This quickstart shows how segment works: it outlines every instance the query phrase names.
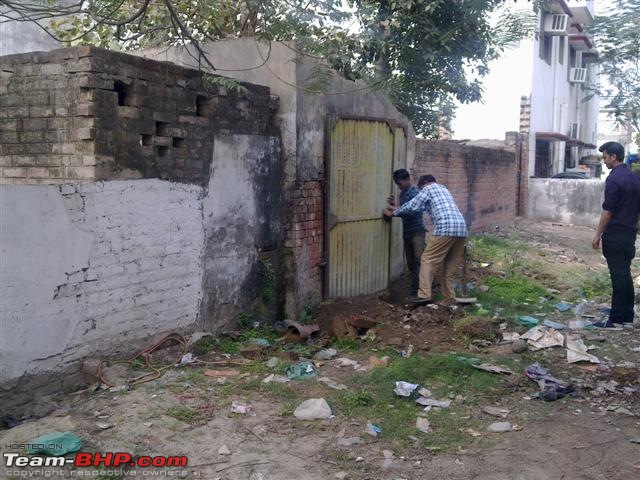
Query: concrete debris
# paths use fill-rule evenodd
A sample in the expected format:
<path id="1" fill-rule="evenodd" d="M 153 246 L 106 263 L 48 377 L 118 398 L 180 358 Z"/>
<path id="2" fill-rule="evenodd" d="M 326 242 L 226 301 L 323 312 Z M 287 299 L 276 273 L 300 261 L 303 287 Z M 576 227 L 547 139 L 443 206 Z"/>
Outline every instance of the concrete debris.
<path id="1" fill-rule="evenodd" d="M 330 407 L 324 398 L 320 398 L 318 399 L 309 399 L 301 403 L 294 412 L 294 416 L 299 419 L 307 420 L 318 419 L 328 419 L 333 415 Z"/>
<path id="2" fill-rule="evenodd" d="M 490 415 L 501 418 L 505 418 L 509 415 L 510 411 L 510 410 L 503 408 L 491 406 L 484 406 L 481 411 Z"/>
<path id="3" fill-rule="evenodd" d="M 245 415 L 251 412 L 252 408 L 251 406 L 240 402 L 233 401 L 232 404 L 231 408 L 231 412 L 234 413 Z"/>
<path id="4" fill-rule="evenodd" d="M 323 349 L 317 352 L 313 357 L 314 360 L 330 360 L 336 356 L 338 351 L 332 348 L 326 348 L 328 349 Z"/>
<path id="5" fill-rule="evenodd" d="M 338 383 L 327 377 L 320 377 L 316 380 L 323 383 L 329 387 L 336 390 L 347 390 L 348 388 L 346 385 Z"/>
<path id="6" fill-rule="evenodd" d="M 424 417 L 417 417 L 416 422 L 416 428 L 421 431 L 425 433 L 429 433 L 432 431 L 430 427 L 430 423 L 428 419 Z"/>
<path id="7" fill-rule="evenodd" d="M 272 357 L 266 362 L 266 366 L 269 368 L 275 368 L 279 365 L 280 361 L 281 360 L 277 357 Z"/>
<path id="8" fill-rule="evenodd" d="M 359 444 L 361 442 L 361 438 L 359 437 L 348 437 L 346 438 L 339 438 L 338 441 L 338 445 L 346 447 L 349 447 L 353 445 Z"/>
<path id="9" fill-rule="evenodd" d="M 228 446 L 226 445 L 222 445 L 218 450 L 218 454 L 224 456 L 231 455 L 231 452 Z"/>
<path id="10" fill-rule="evenodd" d="M 502 433 L 507 432 L 512 430 L 512 425 L 508 422 L 495 422 L 497 423 L 493 423 L 487 427 L 487 431 L 494 433 Z"/>
<path id="11" fill-rule="evenodd" d="M 421 397 L 415 400 L 417 404 L 427 407 L 433 407 L 445 409 L 451 405 L 451 400 L 436 400 L 431 398 Z"/>

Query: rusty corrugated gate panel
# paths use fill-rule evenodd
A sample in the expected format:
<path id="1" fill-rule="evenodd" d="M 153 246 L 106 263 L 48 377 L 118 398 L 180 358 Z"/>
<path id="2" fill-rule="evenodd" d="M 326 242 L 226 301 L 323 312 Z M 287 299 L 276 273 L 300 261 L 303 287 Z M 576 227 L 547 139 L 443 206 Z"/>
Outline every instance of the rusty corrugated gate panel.
<path id="1" fill-rule="evenodd" d="M 403 272 L 405 266 L 404 251 L 404 245 L 402 235 L 402 220 L 399 218 L 392 218 L 392 225 L 390 255 L 390 277 L 395 278 Z M 403 128 L 397 127 L 394 130 L 394 148 L 393 169 L 394 171 L 400 168 L 407 168 L 407 141 L 405 132 Z M 390 180 L 392 189 L 398 202 L 400 192 L 391 179 Z"/>
<path id="2" fill-rule="evenodd" d="M 381 215 L 390 191 L 390 181 L 393 165 L 394 137 L 388 123 L 376 121 L 340 119 L 330 130 L 329 173 L 329 196 L 327 222 L 328 226 L 328 246 L 327 297 L 340 297 L 371 293 L 387 287 L 389 275 L 390 225 Z"/>

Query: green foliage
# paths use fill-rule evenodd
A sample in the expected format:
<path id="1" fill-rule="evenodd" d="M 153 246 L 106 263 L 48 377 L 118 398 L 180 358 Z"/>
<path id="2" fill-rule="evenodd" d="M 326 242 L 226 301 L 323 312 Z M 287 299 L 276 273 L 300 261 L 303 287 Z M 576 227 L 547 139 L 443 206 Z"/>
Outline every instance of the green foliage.
<path id="1" fill-rule="evenodd" d="M 260 294 L 262 301 L 266 304 L 272 304 L 274 301 L 274 291 L 275 273 L 273 265 L 268 261 L 261 261 L 260 264 L 261 289 Z"/>
<path id="2" fill-rule="evenodd" d="M 597 271 L 585 276 L 579 288 L 580 292 L 585 299 L 589 300 L 603 298 L 603 297 L 610 298 L 612 291 L 610 277 L 608 271 Z"/>
<path id="3" fill-rule="evenodd" d="M 631 166 L 632 171 L 637 174 L 640 175 L 640 163 L 636 163 L 638 162 L 634 163 Z"/>
<path id="4" fill-rule="evenodd" d="M 170 408 L 167 412 L 167 415 L 172 417 L 180 421 L 188 423 L 197 419 L 199 415 L 198 412 L 183 406 L 178 405 Z"/>
<path id="5" fill-rule="evenodd" d="M 636 132 L 640 132 L 640 77 L 638 73 L 638 66 L 640 62 L 640 28 L 638 22 L 638 13 L 640 9 L 640 0 L 615 0 L 605 15 L 597 16 L 591 30 L 595 37 L 601 74 L 606 75 L 608 82 L 600 89 L 594 86 L 592 90 L 600 91 L 606 101 L 606 106 L 619 124 L 623 126 L 631 126 Z"/>
<path id="6" fill-rule="evenodd" d="M 364 80 L 371 88 L 382 89 L 412 121 L 416 132 L 437 138 L 439 125 L 447 125 L 454 112 L 454 100 L 464 103 L 479 101 L 482 93 L 481 81 L 488 71 L 488 63 L 504 50 L 532 32 L 535 23 L 531 10 L 514 9 L 514 3 L 498 0 L 346 0 L 339 2 L 332 0 L 197 0 L 183 1 L 93 0 L 86 2 L 78 2 L 69 8 L 13 3 L 10 11 L 14 17 L 36 20 L 45 16 L 56 16 L 52 30 L 62 40 L 71 45 L 82 43 L 123 50 L 190 44 L 190 53 L 206 71 L 224 73 L 213 58 L 208 58 L 201 46 L 203 42 L 242 37 L 252 37 L 259 41 L 292 41 L 308 55 L 322 59 L 304 88 L 312 92 L 325 91 L 332 74 L 327 66 L 337 69 L 348 78 Z M 212 76 L 211 81 L 222 85 L 230 80 Z M 490 14 L 500 12 L 498 20 L 492 23 Z M 269 59 L 270 50 L 263 54 L 263 64 Z"/>
<path id="7" fill-rule="evenodd" d="M 485 283 L 491 288 L 488 292 L 482 292 L 483 296 L 493 305 L 500 305 L 504 306 L 519 305 L 526 303 L 537 303 L 539 297 L 543 297 L 548 294 L 545 289 L 538 283 L 528 278 L 520 276 L 516 276 L 506 279 L 494 277 L 489 277 L 485 279 Z"/>

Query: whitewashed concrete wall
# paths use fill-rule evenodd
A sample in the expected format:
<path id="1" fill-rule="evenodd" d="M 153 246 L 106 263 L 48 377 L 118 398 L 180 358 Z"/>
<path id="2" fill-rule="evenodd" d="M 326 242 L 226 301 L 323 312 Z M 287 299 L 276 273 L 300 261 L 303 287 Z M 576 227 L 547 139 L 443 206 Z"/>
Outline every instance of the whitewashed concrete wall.
<path id="1" fill-rule="evenodd" d="M 565 179 L 529 179 L 529 218 L 562 223 L 589 226 L 597 226 L 602 208 L 601 208 L 604 196 L 604 181 L 595 179 L 591 180 Z"/>
<path id="2" fill-rule="evenodd" d="M 81 358 L 116 352 L 125 344 L 191 325 L 196 321 L 201 295 L 203 237 L 202 187 L 150 179 L 54 186 L 0 186 L 0 291 L 1 297 L 0 330 L 0 384 L 18 380 L 23 375 L 35 375 L 45 372 L 75 371 Z"/>

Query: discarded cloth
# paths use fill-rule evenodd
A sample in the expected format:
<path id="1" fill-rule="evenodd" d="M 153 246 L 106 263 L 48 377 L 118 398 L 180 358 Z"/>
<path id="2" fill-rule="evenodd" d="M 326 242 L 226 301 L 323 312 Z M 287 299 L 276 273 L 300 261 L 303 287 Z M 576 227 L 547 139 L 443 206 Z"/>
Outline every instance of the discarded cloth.
<path id="1" fill-rule="evenodd" d="M 529 378 L 537 383 L 540 389 L 539 396 L 542 399 L 546 401 L 554 401 L 574 392 L 574 387 L 550 375 L 550 370 L 541 366 L 540 364 L 536 362 L 525 369 L 525 375 Z"/>

